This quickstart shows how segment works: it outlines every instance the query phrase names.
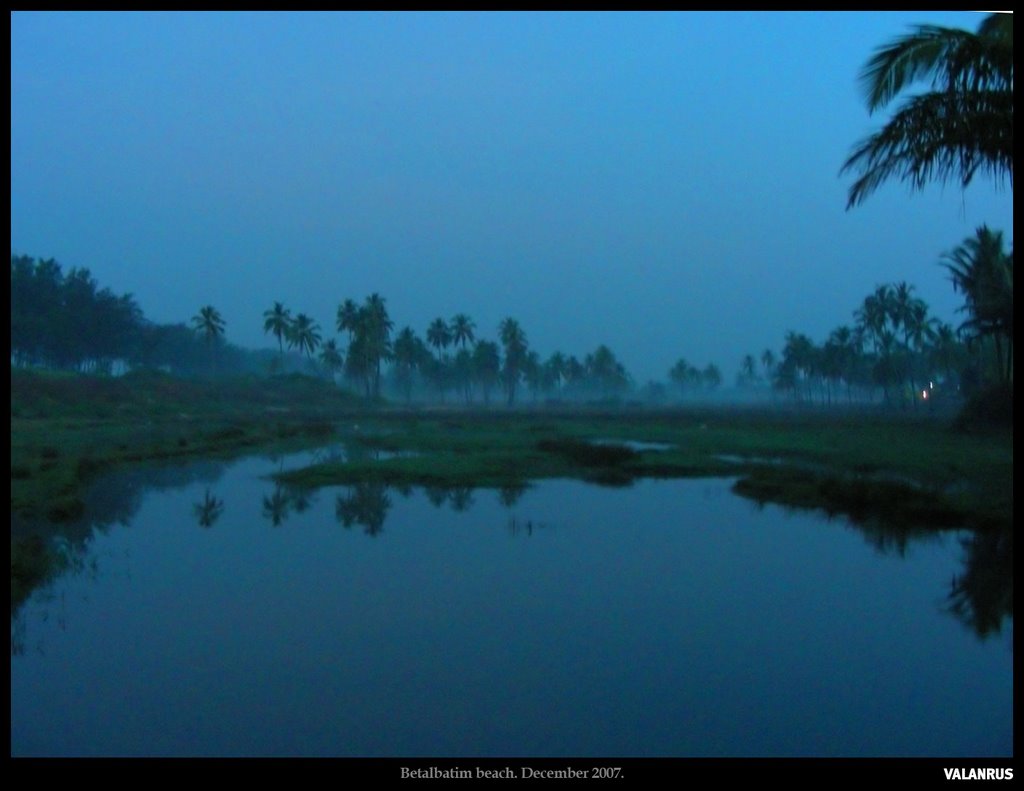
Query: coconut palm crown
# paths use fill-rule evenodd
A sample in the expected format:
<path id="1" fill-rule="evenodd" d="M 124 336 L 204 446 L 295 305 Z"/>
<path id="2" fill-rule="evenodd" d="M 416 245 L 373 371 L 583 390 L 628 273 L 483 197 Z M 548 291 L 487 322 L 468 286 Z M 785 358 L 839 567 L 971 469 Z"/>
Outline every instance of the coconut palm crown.
<path id="1" fill-rule="evenodd" d="M 849 190 L 847 208 L 860 204 L 884 182 L 894 177 L 918 190 L 931 180 L 943 183 L 957 179 L 965 188 L 979 171 L 993 176 L 999 182 L 1008 177 L 1012 189 L 1013 161 L 1013 25 L 1011 13 L 987 15 L 976 32 L 929 25 L 917 26 L 913 32 L 879 48 L 860 74 L 869 113 L 884 107 L 913 82 L 931 78 L 931 91 L 908 97 L 884 128 L 858 143 L 840 170 L 861 173 Z"/>

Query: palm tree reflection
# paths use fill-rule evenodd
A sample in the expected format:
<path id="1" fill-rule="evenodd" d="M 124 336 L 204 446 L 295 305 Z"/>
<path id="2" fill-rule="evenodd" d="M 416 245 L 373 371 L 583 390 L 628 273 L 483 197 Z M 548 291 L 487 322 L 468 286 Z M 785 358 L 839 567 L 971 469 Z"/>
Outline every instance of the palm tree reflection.
<path id="1" fill-rule="evenodd" d="M 290 498 L 283 486 L 279 485 L 275 487 L 273 496 L 263 496 L 263 516 L 271 520 L 274 527 L 278 526 L 287 518 L 290 505 Z"/>
<path id="2" fill-rule="evenodd" d="M 501 486 L 498 491 L 499 500 L 504 507 L 511 507 L 518 501 L 528 488 L 527 484 L 517 482 Z"/>
<path id="3" fill-rule="evenodd" d="M 433 506 L 440 508 L 448 499 L 451 492 L 451 488 L 440 486 L 424 486 L 424 493 Z"/>
<path id="4" fill-rule="evenodd" d="M 304 513 L 315 501 L 315 497 L 313 491 L 309 488 L 294 486 L 286 487 L 286 494 L 293 508 L 296 513 Z"/>
<path id="5" fill-rule="evenodd" d="M 349 528 L 354 524 L 362 524 L 367 535 L 375 536 L 382 532 L 382 527 L 391 504 L 386 485 L 378 482 L 365 482 L 350 487 L 347 495 L 338 495 L 336 499 L 336 517 L 345 528 Z"/>
<path id="6" fill-rule="evenodd" d="M 1001 633 L 1004 618 L 1013 618 L 1013 536 L 1012 529 L 975 532 L 961 542 L 965 550 L 964 569 L 962 574 L 953 578 L 948 599 L 948 609 L 982 638 Z"/>
<path id="7" fill-rule="evenodd" d="M 213 496 L 207 488 L 203 501 L 193 505 L 193 511 L 200 526 L 204 528 L 210 528 L 219 518 L 223 512 L 224 505 L 223 501 Z"/>
<path id="8" fill-rule="evenodd" d="M 449 500 L 454 511 L 459 512 L 464 512 L 470 508 L 474 503 L 473 496 L 473 487 L 454 487 L 449 496 Z"/>

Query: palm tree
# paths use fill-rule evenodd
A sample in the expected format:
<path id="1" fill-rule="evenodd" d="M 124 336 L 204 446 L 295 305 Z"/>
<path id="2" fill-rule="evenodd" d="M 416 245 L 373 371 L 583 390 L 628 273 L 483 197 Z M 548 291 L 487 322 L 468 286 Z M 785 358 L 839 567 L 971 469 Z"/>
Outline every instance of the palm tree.
<path id="1" fill-rule="evenodd" d="M 525 363 L 527 350 L 527 340 L 525 334 L 516 320 L 509 317 L 502 321 L 499 327 L 499 337 L 505 350 L 504 378 L 508 405 L 510 406 L 514 403 L 515 391 Z"/>
<path id="2" fill-rule="evenodd" d="M 962 345 L 956 336 L 955 331 L 951 325 L 944 323 L 938 323 L 933 334 L 930 355 L 931 364 L 941 370 L 944 376 L 944 383 L 952 385 L 954 381 L 954 371 L 960 363 Z"/>
<path id="3" fill-rule="evenodd" d="M 793 373 L 794 392 L 799 401 L 801 397 L 799 386 L 801 381 L 807 382 L 808 397 L 810 397 L 810 387 L 812 375 L 815 371 L 816 361 L 816 348 L 810 338 L 804 334 L 791 331 L 786 333 L 785 344 L 782 355 L 783 359 L 782 367 L 786 368 Z"/>
<path id="4" fill-rule="evenodd" d="M 532 395 L 534 402 L 536 402 L 543 387 L 543 367 L 538 352 L 534 350 L 530 350 L 526 355 L 522 364 L 522 372 L 523 378 Z"/>
<path id="5" fill-rule="evenodd" d="M 429 351 L 426 351 L 421 340 L 410 327 L 405 327 L 397 335 L 393 345 L 393 358 L 395 362 L 396 369 L 395 373 L 399 386 L 405 394 L 407 402 L 411 400 L 413 373 L 419 366 L 424 354 L 429 355 Z"/>
<path id="6" fill-rule="evenodd" d="M 485 404 L 489 404 L 489 396 L 491 389 L 498 381 L 500 374 L 500 355 L 498 345 L 491 341 L 479 340 L 475 345 L 472 358 L 474 375 L 475 380 L 480 384 L 483 392 Z"/>
<path id="7" fill-rule="evenodd" d="M 215 345 L 218 339 L 223 336 L 226 324 L 220 314 L 213 306 L 208 305 L 200 309 L 200 313 L 192 318 L 193 329 L 203 335 L 211 353 L 211 367 L 214 375 L 216 372 Z"/>
<path id="8" fill-rule="evenodd" d="M 711 363 L 701 372 L 702 380 L 711 391 L 715 390 L 721 385 L 722 377 L 720 370 L 715 364 Z"/>
<path id="9" fill-rule="evenodd" d="M 1008 254 L 1004 249 L 1002 232 L 994 232 L 984 225 L 977 229 L 975 237 L 966 239 L 961 245 L 943 256 L 955 289 L 965 295 L 966 303 L 960 310 L 969 313 L 969 318 L 960 326 L 960 331 L 970 337 L 978 338 L 991 336 L 994 341 L 1001 379 L 1008 383 L 1012 377 L 1013 300 L 1013 268 L 1012 249 Z M 1003 362 L 1002 342 L 1006 340 L 1006 358 Z"/>
<path id="10" fill-rule="evenodd" d="M 743 357 L 741 364 L 741 384 L 746 385 L 751 384 L 757 380 L 757 364 L 753 355 L 748 354 Z"/>
<path id="11" fill-rule="evenodd" d="M 343 367 L 343 359 L 341 354 L 334 339 L 330 339 L 323 344 L 319 357 L 320 361 L 328 372 L 330 378 L 333 380 L 335 373 Z"/>
<path id="12" fill-rule="evenodd" d="M 393 324 L 387 312 L 384 298 L 375 292 L 367 298 L 363 306 L 357 307 L 350 299 L 339 307 L 337 325 L 340 331 L 349 331 L 350 341 L 346 363 L 346 373 L 350 378 L 363 381 L 367 397 L 380 395 L 381 362 L 392 357 L 391 334 Z"/>
<path id="13" fill-rule="evenodd" d="M 290 311 L 284 308 L 283 304 L 279 302 L 275 302 L 273 308 L 264 312 L 264 329 L 265 333 L 272 333 L 278 339 L 280 352 L 281 369 L 283 373 L 284 358 L 283 353 L 283 342 L 288 333 L 291 322 Z"/>
<path id="14" fill-rule="evenodd" d="M 348 332 L 350 345 L 353 340 L 356 331 L 358 327 L 359 315 L 359 309 L 355 302 L 351 299 L 347 299 L 339 307 L 337 311 L 336 324 L 338 332 Z"/>
<path id="15" fill-rule="evenodd" d="M 612 351 L 602 343 L 593 354 L 587 356 L 585 363 L 587 369 L 588 377 L 603 398 L 623 393 L 629 387 L 629 377 L 624 367 L 615 357 Z"/>
<path id="16" fill-rule="evenodd" d="M 321 339 L 319 325 L 304 313 L 299 313 L 291 325 L 289 337 L 289 344 L 296 347 L 300 353 L 305 353 L 308 358 L 312 360 L 312 353 L 319 347 Z"/>
<path id="17" fill-rule="evenodd" d="M 474 335 L 475 324 L 467 315 L 460 313 L 453 317 L 450 324 L 451 340 L 452 344 L 456 346 L 460 345 L 464 350 L 467 343 L 471 343 L 475 340 Z"/>
<path id="18" fill-rule="evenodd" d="M 920 190 L 929 180 L 945 183 L 956 178 L 965 188 L 980 169 L 999 181 L 1008 176 L 1012 188 L 1013 162 L 1013 77 L 1012 14 L 993 14 L 984 18 L 976 32 L 936 26 L 917 26 L 913 32 L 879 48 L 860 73 L 869 113 L 888 105 L 901 91 L 917 80 L 931 78 L 932 91 L 909 97 L 885 127 L 856 145 L 840 171 L 856 170 L 861 173 L 849 191 L 847 208 L 862 203 L 880 184 L 894 177 Z"/>
<path id="19" fill-rule="evenodd" d="M 891 395 L 890 385 L 902 382 L 902 375 L 897 360 L 899 343 L 895 334 L 900 325 L 900 312 L 898 299 L 892 285 L 878 285 L 874 292 L 865 298 L 861 307 L 854 312 L 857 323 L 857 332 L 860 338 L 870 342 L 874 355 L 873 360 L 874 380 L 883 386 L 884 400 L 889 403 Z"/>
<path id="20" fill-rule="evenodd" d="M 366 346 L 365 351 L 369 366 L 373 373 L 373 396 L 378 397 L 380 393 L 381 365 L 382 361 L 391 359 L 392 351 L 390 335 L 394 325 L 387 312 L 385 304 L 386 300 L 376 292 L 369 296 L 360 312 L 360 328 L 365 334 Z"/>
<path id="21" fill-rule="evenodd" d="M 564 354 L 556 351 L 550 356 L 545 364 L 547 379 L 550 384 L 552 389 L 556 390 L 560 388 L 567 375 L 567 360 Z"/>
<path id="22" fill-rule="evenodd" d="M 922 301 L 911 296 L 914 287 L 903 281 L 895 285 L 892 291 L 892 298 L 890 306 L 891 314 L 891 319 L 894 329 L 901 329 L 903 334 L 903 349 L 901 371 L 901 382 L 903 373 L 909 382 L 911 393 L 916 393 L 914 370 L 914 363 L 912 349 L 914 330 L 915 317 L 921 314 L 922 308 L 926 316 L 927 308 Z M 914 397 L 913 402 L 915 407 L 917 402 Z M 923 327 L 917 331 L 922 333 Z"/>
<path id="23" fill-rule="evenodd" d="M 451 374 L 454 382 L 457 388 L 461 388 L 464 399 L 467 405 L 472 401 L 473 368 L 472 355 L 469 351 L 463 348 L 457 352 L 452 363 Z"/>
<path id="24" fill-rule="evenodd" d="M 877 286 L 873 293 L 864 299 L 862 306 L 855 311 L 854 315 L 858 322 L 858 328 L 862 337 L 870 340 L 876 354 L 880 352 L 881 339 L 883 335 L 889 328 L 889 323 L 893 314 L 893 300 L 891 288 L 887 285 Z"/>
<path id="25" fill-rule="evenodd" d="M 692 382 L 691 370 L 693 370 L 689 363 L 681 357 L 668 372 L 669 379 L 679 387 L 680 395 L 685 395 L 687 387 Z"/>
<path id="26" fill-rule="evenodd" d="M 583 365 L 574 355 L 570 355 L 565 361 L 563 373 L 563 377 L 565 381 L 565 389 L 570 394 L 577 393 L 585 380 L 586 370 Z"/>
<path id="27" fill-rule="evenodd" d="M 441 354 L 442 350 L 447 348 L 452 342 L 452 333 L 447 323 L 441 318 L 437 318 L 429 326 L 426 333 L 427 342 L 437 350 L 437 360 L 441 361 Z"/>
<path id="28" fill-rule="evenodd" d="M 858 357 L 861 350 L 861 344 L 854 330 L 844 325 L 833 330 L 826 345 L 831 354 L 830 363 L 834 363 L 838 375 L 846 384 L 848 402 L 852 404 L 852 385 L 856 374 Z"/>

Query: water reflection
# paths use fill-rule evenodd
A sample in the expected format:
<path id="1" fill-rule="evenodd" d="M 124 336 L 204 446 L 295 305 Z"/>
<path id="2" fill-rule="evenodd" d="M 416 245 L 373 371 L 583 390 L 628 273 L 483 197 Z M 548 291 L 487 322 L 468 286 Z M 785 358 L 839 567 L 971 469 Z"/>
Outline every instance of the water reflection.
<path id="1" fill-rule="evenodd" d="M 193 505 L 193 511 L 200 527 L 209 528 L 219 519 L 222 514 L 224 509 L 224 505 L 223 501 L 211 495 L 210 490 L 207 489 L 202 501 Z"/>
<path id="2" fill-rule="evenodd" d="M 47 546 L 39 536 L 32 536 L 19 543 L 19 552 L 14 552 L 16 542 L 12 541 L 12 585 L 11 656 L 18 656 L 26 653 L 27 631 L 24 620 L 19 615 L 22 606 L 33 590 L 16 590 L 16 566 L 25 552 L 43 553 L 46 574 L 37 581 L 35 599 L 42 608 L 41 621 L 46 622 L 53 618 L 61 632 L 66 629 L 65 597 L 63 592 L 55 593 L 48 584 L 61 577 L 80 576 L 95 579 L 99 573 L 97 559 L 88 555 L 88 542 L 73 542 L 59 535 L 53 537 Z M 35 653 L 44 654 L 42 643 L 37 643 L 34 647 Z"/>
<path id="3" fill-rule="evenodd" d="M 454 511 L 460 513 L 468 510 L 474 505 L 474 488 L 469 486 L 441 486 L 433 485 L 423 487 L 424 494 L 429 502 L 436 508 L 440 508 L 447 504 Z M 408 490 L 402 494 L 407 497 Z"/>
<path id="4" fill-rule="evenodd" d="M 540 530 L 549 528 L 548 524 L 541 522 L 536 522 L 532 519 L 522 520 L 514 516 L 510 516 L 507 523 L 507 530 L 513 537 L 521 534 L 528 537 L 533 535 L 534 530 Z"/>
<path id="5" fill-rule="evenodd" d="M 337 494 L 335 508 L 336 519 L 347 529 L 354 524 L 363 525 L 366 535 L 377 536 L 383 529 L 383 525 L 388 511 L 391 506 L 391 501 L 387 494 L 387 488 L 383 483 L 369 482 L 348 487 L 348 494 Z"/>
<path id="6" fill-rule="evenodd" d="M 463 512 L 469 509 L 474 503 L 473 496 L 473 490 L 471 487 L 462 486 L 453 488 L 449 496 L 449 501 L 454 512 Z"/>
<path id="7" fill-rule="evenodd" d="M 527 483 L 520 483 L 506 484 L 498 489 L 499 500 L 503 506 L 510 508 L 516 504 L 529 487 Z"/>
<path id="8" fill-rule="evenodd" d="M 295 514 L 301 514 L 307 511 L 317 500 L 314 490 L 308 488 L 295 486 L 289 486 L 285 490 Z"/>
<path id="9" fill-rule="evenodd" d="M 450 491 L 448 487 L 438 486 L 426 486 L 423 488 L 425 495 L 430 503 L 436 508 L 440 508 L 447 502 Z"/>
<path id="10" fill-rule="evenodd" d="M 144 467 L 122 471 L 99 480 L 85 495 L 86 509 L 82 518 L 59 525 L 29 523 L 12 515 L 12 654 L 22 649 L 15 616 L 29 596 L 63 575 L 80 574 L 97 561 L 89 556 L 92 541 L 115 525 L 130 525 L 146 496 L 153 491 L 173 490 L 197 483 L 214 484 L 221 480 L 227 465 L 219 462 L 202 462 L 178 467 Z M 472 486 L 389 486 L 376 481 L 334 489 L 334 519 L 346 529 L 359 525 L 368 537 L 381 536 L 394 503 L 391 491 L 406 501 L 419 491 L 433 507 L 459 514 L 472 512 L 481 500 L 497 501 L 510 512 L 496 527 L 513 536 L 529 536 L 549 526 L 535 515 L 511 512 L 531 486 L 523 481 L 480 493 Z M 960 539 L 963 549 L 961 567 L 944 594 L 945 610 L 982 638 L 998 635 L 1013 616 L 1013 539 L 1009 531 L 969 533 Z M 833 514 L 830 520 L 857 532 L 880 553 L 905 559 L 912 549 L 943 540 L 944 533 L 913 527 L 872 522 L 856 523 Z M 276 528 L 291 518 L 320 518 L 316 491 L 279 485 L 257 495 L 263 518 Z M 190 503 L 194 522 L 206 530 L 219 522 L 226 512 L 226 494 L 207 485 L 200 500 Z M 349 450 L 333 446 L 314 452 L 313 459 L 354 458 Z M 263 457 L 279 471 L 288 460 L 308 462 L 311 455 Z M 247 492 L 256 485 L 263 468 L 246 487 Z M 354 453 L 377 454 L 385 453 L 363 448 Z"/>
<path id="11" fill-rule="evenodd" d="M 274 527 L 280 526 L 287 519 L 291 501 L 286 489 L 281 485 L 277 485 L 274 490 L 273 495 L 262 497 L 263 515 L 265 518 L 269 519 Z"/>
<path id="12" fill-rule="evenodd" d="M 1010 529 L 975 533 L 960 541 L 965 550 L 964 571 L 953 578 L 948 599 L 950 611 L 982 638 L 1001 633 L 1004 621 L 1013 617 L 1013 534 Z"/>
<path id="13" fill-rule="evenodd" d="M 11 515 L 11 609 L 12 618 L 33 591 L 62 575 L 81 571 L 94 536 L 107 532 L 114 525 L 127 526 L 131 524 L 145 497 L 154 492 L 174 490 L 196 482 L 215 483 L 224 472 L 225 466 L 222 462 L 206 461 L 174 466 L 145 465 L 120 471 L 97 479 L 83 495 L 84 508 L 81 517 L 57 523 Z M 220 514 L 211 514 L 214 521 Z"/>
<path id="14" fill-rule="evenodd" d="M 246 458 L 211 482 L 145 498 L 129 529 L 94 529 L 87 554 L 74 549 L 59 584 L 43 585 L 12 621 L 12 754 L 226 755 L 552 754 L 1001 754 L 1012 749 L 1012 658 L 998 641 L 972 638 L 998 634 L 1012 614 L 1012 536 L 945 532 L 938 538 L 830 525 L 807 513 L 789 518 L 776 508 L 759 516 L 722 481 L 638 481 L 632 491 L 607 490 L 564 479 L 506 488 L 434 487 L 394 487 L 372 482 L 308 492 L 267 483 L 266 472 L 298 461 Z M 81 543 L 37 540 L 57 553 Z M 959 711 L 956 721 L 935 716 L 936 711 Z"/>

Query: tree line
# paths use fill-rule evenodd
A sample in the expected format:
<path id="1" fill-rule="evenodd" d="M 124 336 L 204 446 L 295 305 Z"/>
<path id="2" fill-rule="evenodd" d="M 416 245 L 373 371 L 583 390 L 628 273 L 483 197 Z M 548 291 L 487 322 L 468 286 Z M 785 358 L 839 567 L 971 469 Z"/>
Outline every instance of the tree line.
<path id="1" fill-rule="evenodd" d="M 11 255 L 11 364 L 22 367 L 41 367 L 97 374 L 106 374 L 131 368 L 161 368 L 177 375 L 189 376 L 202 374 L 209 370 L 212 348 L 209 340 L 184 324 L 159 324 L 148 320 L 130 293 L 117 295 L 108 288 L 101 288 L 87 268 L 71 268 L 66 272 L 53 258 L 39 259 L 23 255 Z M 266 370 L 265 352 L 247 350 L 225 343 L 219 335 L 215 340 L 217 358 L 226 372 L 241 373 Z"/>
<path id="2" fill-rule="evenodd" d="M 320 324 L 305 313 L 294 314 L 280 301 L 263 312 L 263 331 L 277 341 L 278 351 L 246 351 L 225 343 L 226 322 L 213 305 L 203 306 L 187 325 L 158 325 L 147 320 L 132 297 L 100 288 L 87 269 L 72 268 L 65 274 L 55 260 L 12 256 L 12 363 L 109 374 L 117 363 L 126 368 L 160 368 L 183 375 L 230 373 L 282 373 L 303 365 L 333 381 L 343 382 L 372 400 L 386 394 L 402 398 L 489 404 L 497 394 L 510 406 L 527 391 L 534 400 L 617 400 L 632 394 L 663 403 L 671 391 L 682 398 L 714 392 L 724 379 L 714 362 L 701 369 L 680 358 L 667 373 L 668 385 L 652 382 L 639 391 L 629 373 L 606 344 L 580 358 L 557 351 L 543 359 L 531 346 L 519 322 L 508 316 L 499 325 L 496 340 L 477 337 L 476 323 L 465 313 L 433 319 L 421 336 L 409 325 L 396 332 L 384 297 L 374 292 L 361 305 L 348 298 L 337 307 L 335 328 L 348 342 L 324 338 Z M 855 323 L 837 327 L 820 345 L 799 331 L 788 332 L 779 358 L 771 349 L 742 358 L 736 384 L 745 389 L 765 384 L 801 403 L 851 403 L 878 400 L 903 403 L 929 397 L 935 381 L 947 388 L 971 390 L 989 382 L 1012 383 L 1012 250 L 1005 251 L 1002 234 L 984 226 L 941 259 L 956 291 L 963 294 L 965 319 L 957 329 L 934 318 L 908 282 L 878 286 L 853 313 Z"/>
<path id="3" fill-rule="evenodd" d="M 285 348 L 298 350 L 325 375 L 333 379 L 339 376 L 369 398 L 381 397 L 384 382 L 390 391 L 410 402 L 415 395 L 445 402 L 450 395 L 467 404 L 479 401 L 489 405 L 493 394 L 498 394 L 512 406 L 524 388 L 535 398 L 611 398 L 625 394 L 633 386 L 630 374 L 605 344 L 583 358 L 556 352 L 545 359 L 529 346 L 527 335 L 517 320 L 509 316 L 499 323 L 496 341 L 477 337 L 477 325 L 466 313 L 458 313 L 449 320 L 442 317 L 432 320 L 421 337 L 410 325 L 396 331 L 383 296 L 374 292 L 361 304 L 348 298 L 337 307 L 335 329 L 348 340 L 344 349 L 336 339 L 322 340 L 322 326 L 302 312 L 295 315 L 280 301 L 264 312 L 264 332 L 275 337 L 279 348 L 278 370 L 285 370 Z"/>
<path id="4" fill-rule="evenodd" d="M 876 400 L 879 390 L 885 403 L 914 403 L 931 398 L 937 382 L 943 391 L 969 394 L 989 385 L 1012 385 L 1013 302 L 1012 297 L 1012 249 L 1006 252 L 1001 234 L 983 226 L 960 245 L 940 258 L 956 290 L 966 298 L 960 312 L 966 316 L 957 328 L 930 315 L 927 303 L 913 295 L 914 287 L 906 282 L 878 285 L 853 312 L 854 324 L 837 326 L 821 344 L 815 344 L 806 334 L 788 331 L 780 359 L 768 348 L 757 361 L 752 353 L 744 356 L 736 383 L 743 388 L 765 383 L 801 402 L 820 401 L 825 404 Z"/>

